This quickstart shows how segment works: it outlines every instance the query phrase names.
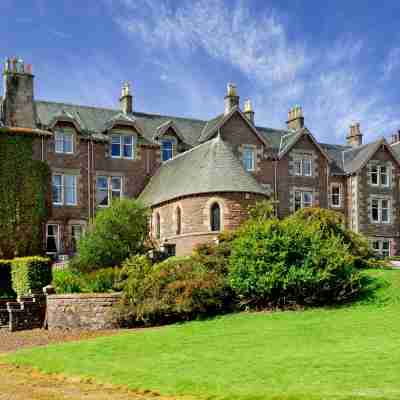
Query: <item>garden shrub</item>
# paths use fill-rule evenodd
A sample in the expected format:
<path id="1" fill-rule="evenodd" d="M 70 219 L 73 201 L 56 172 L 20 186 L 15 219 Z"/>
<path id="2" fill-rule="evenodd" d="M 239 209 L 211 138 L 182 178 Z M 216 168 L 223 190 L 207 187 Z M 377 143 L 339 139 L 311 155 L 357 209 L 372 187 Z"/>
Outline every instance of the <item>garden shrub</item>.
<path id="1" fill-rule="evenodd" d="M 226 276 L 217 271 L 205 266 L 193 257 L 172 257 L 153 266 L 145 256 L 131 258 L 124 263 L 121 273 L 122 277 L 121 287 L 123 288 L 125 306 L 123 311 L 125 320 L 129 319 L 133 324 L 160 324 L 182 320 L 187 320 L 199 317 L 225 312 L 231 308 L 230 290 L 227 286 Z"/>
<path id="2" fill-rule="evenodd" d="M 16 295 L 13 289 L 12 290 L 11 271 L 11 260 L 0 260 L 0 298 L 14 298 Z"/>
<path id="3" fill-rule="evenodd" d="M 63 268 L 65 269 L 53 270 L 53 279 L 52 284 L 57 294 L 72 293 L 81 293 L 84 288 L 84 283 L 81 274 L 78 272 L 69 268 Z"/>
<path id="4" fill-rule="evenodd" d="M 31 257 L 16 258 L 11 260 L 11 264 L 12 286 L 14 290 L 19 296 L 28 294 L 34 291 L 42 291 L 43 288 L 52 282 L 52 272 L 50 260 L 47 258 L 35 256 Z"/>
<path id="5" fill-rule="evenodd" d="M 335 235 L 341 237 L 345 243 L 349 245 L 349 250 L 355 258 L 355 265 L 359 268 L 366 268 L 370 267 L 370 259 L 376 257 L 370 248 L 367 238 L 360 234 L 352 231 L 346 228 L 344 215 L 342 213 L 332 210 L 314 207 L 301 209 L 287 218 L 288 222 L 293 224 L 304 223 L 317 224 L 322 232 L 323 236 L 327 238 L 331 235 Z"/>
<path id="6" fill-rule="evenodd" d="M 117 290 L 116 284 L 120 268 L 104 268 L 88 273 L 82 273 L 75 269 L 70 269 L 70 267 L 54 271 L 52 284 L 58 294 L 63 293 L 103 293 L 112 292 Z"/>
<path id="7" fill-rule="evenodd" d="M 259 222 L 255 221 L 249 222 L 232 244 L 232 253 L 230 260 L 229 280 L 232 287 L 241 300 L 242 304 L 257 308 L 272 307 L 286 307 L 290 305 L 323 305 L 343 303 L 353 298 L 362 290 L 363 280 L 361 273 L 355 267 L 356 258 L 349 249 L 342 236 L 325 231 L 319 222 L 314 223 L 298 218 L 294 224 L 294 218 L 289 217 L 284 220 L 273 219 Z"/>
<path id="8" fill-rule="evenodd" d="M 98 212 L 96 216 L 93 224 L 85 235 L 81 239 L 78 243 L 78 249 L 79 257 L 72 262 L 81 272 L 88 272 L 102 268 L 106 265 L 109 266 L 119 266 L 127 258 L 132 255 L 143 253 L 146 249 L 148 211 L 142 204 L 134 200 L 128 199 L 122 199 L 114 202 L 111 206 Z"/>

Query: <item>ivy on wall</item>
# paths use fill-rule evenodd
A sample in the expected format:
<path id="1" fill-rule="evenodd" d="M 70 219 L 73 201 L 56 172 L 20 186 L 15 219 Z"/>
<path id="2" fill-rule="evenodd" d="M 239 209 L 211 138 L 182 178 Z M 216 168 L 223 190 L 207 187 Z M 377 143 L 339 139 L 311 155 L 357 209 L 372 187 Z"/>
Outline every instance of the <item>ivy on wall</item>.
<path id="1" fill-rule="evenodd" d="M 33 137 L 26 135 L 17 135 L 1 133 L 0 138 L 0 258 L 12 258 L 18 256 L 34 255 L 42 253 L 42 225 L 47 215 L 47 192 L 49 185 L 50 174 L 48 166 L 45 162 L 33 160 Z"/>

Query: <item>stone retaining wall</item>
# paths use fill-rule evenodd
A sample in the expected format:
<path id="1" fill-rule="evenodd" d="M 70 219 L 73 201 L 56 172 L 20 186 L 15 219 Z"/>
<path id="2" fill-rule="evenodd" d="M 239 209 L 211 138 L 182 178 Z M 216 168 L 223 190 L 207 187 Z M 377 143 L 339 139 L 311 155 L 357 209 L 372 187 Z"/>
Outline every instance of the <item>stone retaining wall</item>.
<path id="1" fill-rule="evenodd" d="M 47 295 L 47 321 L 48 329 L 60 328 L 67 329 L 83 329 L 96 330 L 116 328 L 117 326 L 113 316 L 113 311 L 121 299 L 121 294 L 117 293 L 103 293 L 99 294 L 77 294 Z"/>
<path id="2" fill-rule="evenodd" d="M 21 296 L 17 301 L 11 300 L 0 300 L 0 327 L 13 331 L 29 329 L 42 328 L 44 324 L 46 312 L 46 296 L 42 294 L 34 294 L 26 296 Z"/>

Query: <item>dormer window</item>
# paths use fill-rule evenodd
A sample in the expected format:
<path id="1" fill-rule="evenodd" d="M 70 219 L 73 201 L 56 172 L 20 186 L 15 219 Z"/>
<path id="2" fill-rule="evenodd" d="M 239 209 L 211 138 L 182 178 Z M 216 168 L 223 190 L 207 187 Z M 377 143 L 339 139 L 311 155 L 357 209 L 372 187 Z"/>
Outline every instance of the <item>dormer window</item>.
<path id="1" fill-rule="evenodd" d="M 161 149 L 162 157 L 162 161 L 166 161 L 172 158 L 173 156 L 173 141 L 169 139 L 163 139 L 161 142 Z"/>
<path id="2" fill-rule="evenodd" d="M 246 171 L 254 171 L 255 169 L 255 150 L 254 148 L 250 146 L 246 146 L 243 151 L 243 165 Z"/>
<path id="3" fill-rule="evenodd" d="M 111 154 L 112 158 L 133 159 L 135 158 L 135 137 L 132 135 L 115 135 L 115 134 L 111 136 Z"/>
<path id="4" fill-rule="evenodd" d="M 73 132 L 57 131 L 55 133 L 55 151 L 56 153 L 67 154 L 72 154 L 73 152 Z"/>

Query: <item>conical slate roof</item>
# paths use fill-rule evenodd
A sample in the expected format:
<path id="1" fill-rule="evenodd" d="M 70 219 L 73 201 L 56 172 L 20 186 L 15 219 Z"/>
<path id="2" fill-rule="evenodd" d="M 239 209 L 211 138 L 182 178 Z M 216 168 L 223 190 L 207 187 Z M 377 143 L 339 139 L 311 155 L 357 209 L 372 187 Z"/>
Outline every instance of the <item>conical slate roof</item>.
<path id="1" fill-rule="evenodd" d="M 241 163 L 232 151 L 228 144 L 223 141 L 219 136 L 202 144 L 163 163 L 138 198 L 146 204 L 151 206 L 182 196 L 205 193 L 220 192 L 241 192 L 267 194 L 251 174 L 245 171 Z"/>

